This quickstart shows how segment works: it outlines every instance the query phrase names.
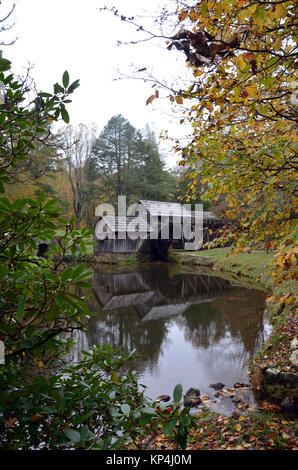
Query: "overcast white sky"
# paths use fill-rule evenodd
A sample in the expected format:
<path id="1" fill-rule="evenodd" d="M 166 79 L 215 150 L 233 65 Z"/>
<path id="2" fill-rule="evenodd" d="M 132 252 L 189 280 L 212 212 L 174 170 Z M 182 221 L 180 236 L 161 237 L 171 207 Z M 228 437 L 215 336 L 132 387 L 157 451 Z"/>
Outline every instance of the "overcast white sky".
<path id="1" fill-rule="evenodd" d="M 164 4 L 167 0 L 105 0 L 50 0 L 18 0 L 14 15 L 15 27 L 5 36 L 6 40 L 18 36 L 15 44 L 4 49 L 4 55 L 13 62 L 13 70 L 18 73 L 24 72 L 29 63 L 34 66 L 31 73 L 39 89 L 44 91 L 52 90 L 52 84 L 60 80 L 64 71 L 68 70 L 72 82 L 79 77 L 81 85 L 72 96 L 73 102 L 68 108 L 72 124 L 96 122 L 99 132 L 114 114 L 122 114 L 137 128 L 142 128 L 148 123 L 158 136 L 162 130 L 169 129 L 171 135 L 183 135 L 184 130 L 176 124 L 177 118 L 172 118 L 172 111 L 165 97 L 158 100 L 152 105 L 146 106 L 146 100 L 154 91 L 152 84 L 137 80 L 128 80 L 114 81 L 119 76 L 117 69 L 124 73 L 128 72 L 131 64 L 142 67 L 152 68 L 156 75 L 164 77 L 169 81 L 184 72 L 184 59 L 175 51 L 167 51 L 163 41 L 159 44 L 144 43 L 136 46 L 117 46 L 117 40 L 127 41 L 140 36 L 134 29 L 107 12 L 99 12 L 98 8 L 106 3 L 110 6 L 114 5 L 125 14 L 135 14 L 145 9 L 152 11 Z M 170 167 L 175 164 L 178 156 L 162 143 L 162 150 Z M 2 16 L 13 0 L 2 0 L 1 12 Z M 166 92 L 161 92 L 161 97 L 166 96 Z"/>

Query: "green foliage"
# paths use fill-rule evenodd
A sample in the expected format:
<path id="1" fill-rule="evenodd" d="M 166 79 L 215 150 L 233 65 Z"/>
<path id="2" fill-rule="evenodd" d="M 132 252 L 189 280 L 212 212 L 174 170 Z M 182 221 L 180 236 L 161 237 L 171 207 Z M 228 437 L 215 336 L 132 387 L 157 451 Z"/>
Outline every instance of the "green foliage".
<path id="1" fill-rule="evenodd" d="M 177 183 L 174 194 L 175 199 L 179 202 L 191 204 L 191 209 L 195 211 L 195 204 L 202 204 L 205 210 L 209 210 L 211 202 L 207 201 L 203 201 L 202 197 L 204 193 L 204 188 L 202 182 L 201 183 L 202 178 L 199 174 L 186 171 L 185 169 L 180 170 L 180 169 L 175 171 L 176 175 Z M 187 193 L 190 185 L 193 185 L 195 195 L 196 196 L 190 199 Z"/>
<path id="2" fill-rule="evenodd" d="M 224 199 L 226 203 L 224 216 L 235 221 L 222 235 L 222 242 L 231 240 L 240 247 L 252 242 L 265 244 L 271 251 L 278 250 L 274 274 L 276 283 L 296 279 L 298 251 L 296 222 L 297 214 L 297 76 L 294 57 L 297 53 L 297 37 L 295 17 L 296 5 L 294 1 L 269 2 L 242 0 L 229 2 L 221 0 L 217 2 L 206 0 L 203 5 L 185 2 L 182 9 L 176 8 L 178 31 L 168 47 L 169 51 L 174 47 L 185 54 L 187 62 L 193 73 L 190 86 L 176 97 L 170 96 L 171 101 L 180 104 L 189 102 L 189 107 L 184 111 L 185 119 L 193 127 L 193 137 L 185 147 L 177 145 L 176 150 L 182 150 L 181 166 L 188 167 L 193 174 L 201 175 L 205 187 L 204 199 L 219 202 Z M 188 196 L 196 198 L 196 184 L 189 184 Z"/>
<path id="3" fill-rule="evenodd" d="M 186 449 L 187 443 L 188 435 L 191 430 L 196 428 L 196 423 L 195 416 L 190 414 L 190 407 L 188 406 L 183 407 L 183 389 L 181 384 L 177 384 L 174 389 L 173 394 L 173 402 L 169 404 L 158 406 L 157 409 L 163 430 L 164 435 L 167 439 L 169 437 L 174 440 L 177 449 Z"/>
<path id="4" fill-rule="evenodd" d="M 29 199 L 18 199 L 12 203 L 5 198 L 0 198 L 0 261 L 0 282 L 2 295 L 0 301 L 1 317 L 0 334 L 5 343 L 6 351 L 12 354 L 19 354 L 25 352 L 30 355 L 32 350 L 37 354 L 36 348 L 43 348 L 48 338 L 64 330 L 65 322 L 72 323 L 72 327 L 81 326 L 81 318 L 88 313 L 84 297 L 76 298 L 71 293 L 69 288 L 73 285 L 88 287 L 84 280 L 90 275 L 82 264 L 75 268 L 69 267 L 63 270 L 64 260 L 68 253 L 76 252 L 79 246 L 82 253 L 91 242 L 84 239 L 90 236 L 90 232 L 86 230 L 80 232 L 73 229 L 73 223 L 68 223 L 58 218 L 59 211 L 54 200 L 46 201 L 44 194 L 40 193 L 36 201 Z M 47 259 L 37 256 L 39 242 L 47 242 L 50 248 L 47 254 Z M 56 240 L 55 235 L 57 227 L 64 230 L 64 234 Z"/>
<path id="5" fill-rule="evenodd" d="M 44 192 L 40 192 L 35 200 L 28 198 L 18 199 L 12 202 L 6 197 L 0 198 L 0 286 L 1 290 L 0 309 L 0 339 L 5 343 L 6 356 L 12 356 L 16 362 L 22 357 L 46 360 L 58 354 L 58 347 L 54 337 L 65 329 L 81 327 L 84 316 L 88 313 L 84 297 L 76 298 L 71 293 L 71 286 L 87 286 L 84 279 L 90 275 L 83 266 L 65 268 L 65 259 L 68 254 L 74 254 L 79 250 L 84 253 L 89 245 L 91 232 L 85 230 L 81 232 L 74 230 L 74 221 L 67 222 L 59 218 L 60 210 L 57 206 L 57 200 L 47 200 Z M 4 85 L 4 102 L 0 107 L 0 192 L 4 191 L 4 183 L 9 183 L 15 174 L 14 170 L 21 161 L 30 160 L 35 147 L 48 138 L 49 120 L 58 120 L 68 96 L 79 85 L 78 80 L 68 87 L 68 73 L 64 72 L 63 85 L 55 84 L 53 94 L 40 92 L 30 100 L 31 93 L 27 83 L 18 79 L 7 69 L 1 71 L 0 78 Z M 37 256 L 39 243 L 48 243 L 49 249 L 45 257 Z M 56 229 L 63 231 L 61 237 L 56 238 Z"/>
<path id="6" fill-rule="evenodd" d="M 160 154 L 156 140 L 154 135 L 147 125 L 146 131 L 139 144 L 142 161 L 141 167 L 133 172 L 133 185 L 136 196 L 135 197 L 136 199 L 161 200 L 173 200 L 176 187 L 176 181 L 174 176 L 166 170 L 164 162 Z"/>
<path id="7" fill-rule="evenodd" d="M 85 326 L 85 320 L 89 314 L 85 300 L 86 296 L 77 296 L 72 293 L 76 287 L 87 288 L 92 287 L 86 280 L 90 275 L 83 264 L 71 266 L 66 263 L 67 258 L 86 253 L 91 244 L 91 230 L 75 230 L 76 220 L 66 221 L 61 218 L 57 200 L 48 200 L 44 192 L 39 192 L 37 199 L 27 198 L 10 201 L 5 195 L 0 200 L 0 339 L 5 344 L 5 365 L 0 365 L 0 442 L 3 449 L 28 449 L 87 448 L 110 449 L 119 448 L 132 441 L 142 447 L 137 438 L 158 433 L 161 422 L 167 435 L 174 434 L 178 446 L 185 448 L 187 428 L 191 423 L 187 408 L 180 414 L 181 386 L 177 386 L 174 393 L 174 402 L 170 409 L 156 408 L 139 389 L 136 373 L 120 371 L 134 356 L 132 353 L 123 355 L 107 346 L 95 346 L 80 363 L 63 370 L 59 368 L 63 352 L 68 352 L 71 344 L 71 339 L 62 340 L 59 335 Z M 29 88 L 9 71 L 10 63 L 2 60 L 0 78 L 4 84 L 5 92 L 4 104 L 0 105 L 0 191 L 4 193 L 4 184 L 11 182 L 12 174 L 19 163 L 30 159 L 37 143 L 46 139 L 49 120 L 69 120 L 65 104 L 70 101 L 66 98 L 78 85 L 78 80 L 69 85 L 69 74 L 65 72 L 62 79 L 63 85 L 54 84 L 54 94 L 40 92 L 33 100 L 28 102 Z M 49 248 L 45 253 L 38 253 L 42 242 Z M 42 373 L 46 367 L 49 375 Z M 178 428 L 173 424 L 179 421 Z"/>
<path id="8" fill-rule="evenodd" d="M 48 377 L 38 374 L 30 377 L 23 367 L 18 367 L 9 362 L 5 370 L 1 370 L 0 395 L 0 435 L 3 449 L 37 449 L 78 448 L 113 449 L 122 448 L 133 441 L 140 449 L 142 446 L 140 438 L 156 436 L 161 424 L 165 437 L 173 437 L 180 448 L 185 449 L 188 430 L 194 426 L 194 417 L 189 416 L 189 408 L 181 409 L 182 387 L 178 384 L 174 391 L 174 401 L 172 405 L 156 406 L 145 397 L 138 384 L 136 372 L 121 372 L 126 364 L 136 358 L 134 352 L 124 355 L 108 346 L 95 345 L 91 351 L 83 351 L 85 358 L 77 364 Z"/>
<path id="9" fill-rule="evenodd" d="M 3 184 L 9 182 L 9 174 L 19 161 L 25 160 L 37 141 L 42 141 L 47 135 L 47 127 L 50 122 L 58 120 L 61 116 L 65 121 L 66 115 L 65 102 L 69 102 L 68 97 L 79 84 L 77 80 L 68 87 L 63 87 L 57 83 L 54 86 L 54 93 L 47 93 L 41 92 L 31 99 L 30 97 L 28 84 L 26 80 L 20 80 L 6 67 L 0 66 L 0 79 L 3 85 L 4 101 L 0 106 L 0 193 L 4 191 Z"/>
<path id="10" fill-rule="evenodd" d="M 31 377 L 24 367 L 17 367 L 9 361 L 6 369 L 2 373 L 1 381 L 0 422 L 2 448 L 8 449 L 57 448 L 88 447 L 92 445 L 105 445 L 106 439 L 110 440 L 114 437 L 113 448 L 128 437 L 126 433 L 129 429 L 130 423 L 134 418 L 134 414 L 138 406 L 145 407 L 143 396 L 139 391 L 135 373 L 120 374 L 118 370 L 135 356 L 130 353 L 124 356 L 117 351 L 113 352 L 109 346 L 96 346 L 90 352 L 84 351 L 85 359 L 78 364 L 61 371 L 47 378 L 39 374 Z M 125 432 L 120 439 L 117 434 L 121 430 Z"/>
<path id="11" fill-rule="evenodd" d="M 116 204 L 118 195 L 126 195 L 129 203 L 135 202 L 139 199 L 148 199 L 163 200 L 171 198 L 175 184 L 174 177 L 165 169 L 165 165 L 159 152 L 155 137 L 148 127 L 143 135 L 140 131 L 135 129 L 123 116 L 119 115 L 111 118 L 93 145 L 91 154 L 86 166 L 86 173 L 90 182 L 99 181 L 101 186 L 102 196 L 108 203 Z"/>

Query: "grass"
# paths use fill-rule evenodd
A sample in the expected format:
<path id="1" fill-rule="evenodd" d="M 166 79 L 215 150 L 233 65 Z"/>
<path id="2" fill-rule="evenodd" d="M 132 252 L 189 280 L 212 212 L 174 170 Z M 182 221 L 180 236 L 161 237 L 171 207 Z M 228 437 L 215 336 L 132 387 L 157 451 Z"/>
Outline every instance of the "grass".
<path id="1" fill-rule="evenodd" d="M 268 288 L 272 287 L 272 281 L 270 273 L 271 268 L 274 257 L 273 253 L 257 252 L 253 251 L 252 253 L 231 253 L 230 248 L 218 248 L 214 249 L 189 252 L 174 251 L 173 254 L 177 260 L 188 264 L 193 259 L 195 262 L 195 254 L 199 257 L 207 258 L 216 269 L 219 270 L 249 277 L 255 281 L 259 281 L 261 277 L 263 285 Z"/>

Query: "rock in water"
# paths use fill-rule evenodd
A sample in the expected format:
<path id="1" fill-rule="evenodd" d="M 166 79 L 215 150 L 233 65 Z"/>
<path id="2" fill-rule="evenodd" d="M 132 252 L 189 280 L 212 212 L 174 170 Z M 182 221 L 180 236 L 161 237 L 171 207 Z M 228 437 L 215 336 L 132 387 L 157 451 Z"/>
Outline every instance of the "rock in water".
<path id="1" fill-rule="evenodd" d="M 168 395 L 161 395 L 154 401 L 158 402 L 162 401 L 164 402 L 168 402 L 170 400 L 170 396 Z"/>
<path id="2" fill-rule="evenodd" d="M 249 389 L 244 389 L 246 390 L 240 389 L 242 390 L 238 389 L 238 390 L 232 398 L 232 402 L 236 404 L 240 403 L 247 404 L 250 402 L 250 395 L 251 393 Z"/>
<path id="3" fill-rule="evenodd" d="M 225 384 L 218 382 L 220 383 L 210 384 L 209 386 L 210 388 L 214 388 L 216 390 L 221 390 L 225 385 Z"/>
<path id="4" fill-rule="evenodd" d="M 190 388 L 186 393 L 184 397 L 193 396 L 193 395 L 198 396 L 200 396 L 200 390 L 195 388 Z"/>
<path id="5" fill-rule="evenodd" d="M 250 386 L 249 384 L 246 384 L 242 382 L 237 382 L 232 386 L 235 388 L 251 387 Z"/>
<path id="6" fill-rule="evenodd" d="M 243 402 L 243 397 L 238 394 L 235 394 L 234 398 L 233 396 L 232 398 L 232 402 L 236 404 Z"/>

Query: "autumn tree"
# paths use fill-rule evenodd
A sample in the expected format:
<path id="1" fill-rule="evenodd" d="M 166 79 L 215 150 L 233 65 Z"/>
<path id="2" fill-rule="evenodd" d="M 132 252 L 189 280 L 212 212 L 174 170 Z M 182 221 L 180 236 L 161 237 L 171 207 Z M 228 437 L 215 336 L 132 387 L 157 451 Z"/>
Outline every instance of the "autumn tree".
<path id="1" fill-rule="evenodd" d="M 195 210 L 195 204 L 203 204 L 204 210 L 210 210 L 210 201 L 202 200 L 204 193 L 204 186 L 201 181 L 202 177 L 199 175 L 195 175 L 193 176 L 188 174 L 188 170 L 184 167 L 180 165 L 176 165 L 172 171 L 172 173 L 176 180 L 176 186 L 174 194 L 176 200 L 183 203 L 186 202 L 191 204 L 193 210 Z M 188 195 L 188 188 L 193 184 L 196 192 L 194 198 L 190 199 Z M 222 212 L 220 210 L 219 216 Z"/>
<path id="2" fill-rule="evenodd" d="M 187 116 L 193 127 L 193 140 L 182 152 L 184 158 L 180 164 L 189 166 L 192 174 L 200 173 L 206 185 L 205 197 L 217 199 L 224 194 L 229 205 L 226 216 L 239 219 L 240 227 L 235 233 L 238 244 L 243 244 L 249 241 L 270 243 L 272 249 L 284 247 L 283 242 L 290 248 L 290 258 L 286 255 L 277 260 L 287 272 L 295 258 L 294 229 L 297 213 L 296 187 L 297 175 L 297 147 L 296 124 L 297 102 L 295 98 L 295 59 L 297 52 L 295 41 L 295 6 L 293 1 L 270 2 L 237 0 L 233 2 L 205 2 L 194 7 L 182 8 L 177 13 L 181 28 L 168 47 L 180 48 L 186 56 L 187 62 L 193 71 L 194 80 L 191 86 L 180 95 L 182 100 L 190 100 L 191 107 Z"/>
<path id="3" fill-rule="evenodd" d="M 286 279 L 292 277 L 297 255 L 295 224 L 297 216 L 297 142 L 296 126 L 297 106 L 297 73 L 295 67 L 297 55 L 296 32 L 297 27 L 296 2 L 284 0 L 276 1 L 246 0 L 187 2 L 177 0 L 171 4 L 174 8 L 162 11 L 160 22 L 164 26 L 167 22 L 176 29 L 171 35 L 149 30 L 143 22 L 139 31 L 145 36 L 142 40 L 164 38 L 169 51 L 176 50 L 185 57 L 186 67 L 192 76 L 189 86 L 183 89 L 171 90 L 169 100 L 184 111 L 184 121 L 193 127 L 193 137 L 188 145 L 176 145 L 176 150 L 182 154 L 180 165 L 188 169 L 187 175 L 194 180 L 200 175 L 204 186 L 204 199 L 214 200 L 224 197 L 229 207 L 224 215 L 237 221 L 232 229 L 235 243 L 241 246 L 247 243 L 266 243 L 267 247 L 280 250 L 276 260 L 276 273 Z M 192 182 L 188 190 L 189 197 L 195 197 L 196 187 Z M 147 100 L 148 104 L 159 97 L 158 90 Z M 120 18 L 135 26 L 136 19 Z"/>

